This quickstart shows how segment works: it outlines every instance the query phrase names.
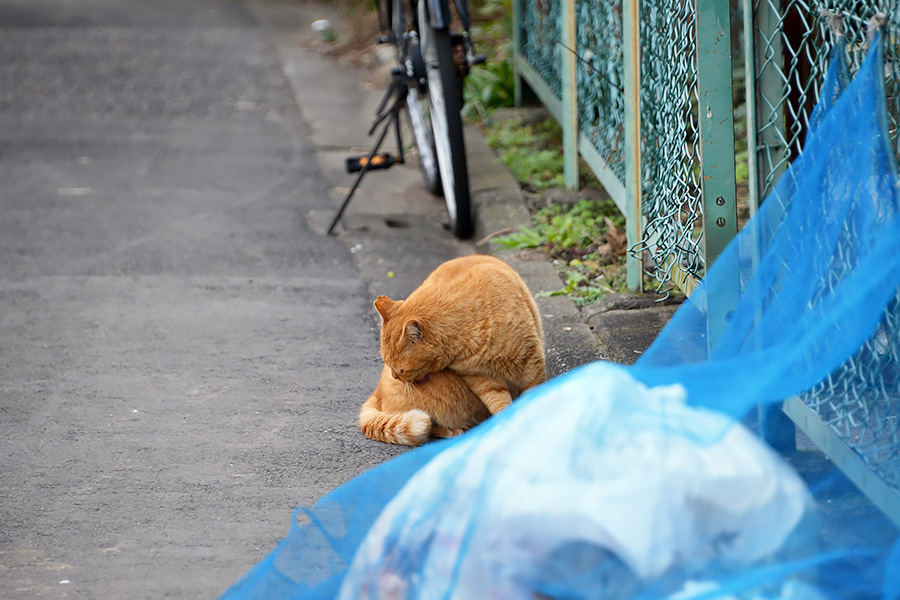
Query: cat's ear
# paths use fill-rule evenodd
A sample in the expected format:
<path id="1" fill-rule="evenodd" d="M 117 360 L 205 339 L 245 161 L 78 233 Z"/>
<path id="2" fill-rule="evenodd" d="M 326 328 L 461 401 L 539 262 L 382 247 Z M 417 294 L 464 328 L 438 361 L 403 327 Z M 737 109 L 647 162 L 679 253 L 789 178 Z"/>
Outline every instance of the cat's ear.
<path id="1" fill-rule="evenodd" d="M 399 303 L 394 301 L 387 296 L 378 296 L 374 303 L 375 308 L 381 316 L 384 321 L 387 321 L 396 308 Z"/>
<path id="2" fill-rule="evenodd" d="M 414 343 L 420 340 L 422 336 L 422 330 L 421 326 L 419 322 L 415 320 L 411 320 L 406 323 L 404 330 L 408 339 L 413 343 Z"/>

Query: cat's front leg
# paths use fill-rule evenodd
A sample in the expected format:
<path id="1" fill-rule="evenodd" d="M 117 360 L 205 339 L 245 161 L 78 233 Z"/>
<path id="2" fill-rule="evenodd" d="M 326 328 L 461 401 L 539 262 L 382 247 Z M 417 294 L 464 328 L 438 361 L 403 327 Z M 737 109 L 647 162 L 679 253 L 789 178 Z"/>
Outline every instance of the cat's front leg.
<path id="1" fill-rule="evenodd" d="M 462 375 L 463 379 L 469 387 L 481 400 L 492 414 L 495 414 L 506 407 L 512 402 L 512 398 L 510 390 L 506 383 L 493 378 L 477 375 Z"/>

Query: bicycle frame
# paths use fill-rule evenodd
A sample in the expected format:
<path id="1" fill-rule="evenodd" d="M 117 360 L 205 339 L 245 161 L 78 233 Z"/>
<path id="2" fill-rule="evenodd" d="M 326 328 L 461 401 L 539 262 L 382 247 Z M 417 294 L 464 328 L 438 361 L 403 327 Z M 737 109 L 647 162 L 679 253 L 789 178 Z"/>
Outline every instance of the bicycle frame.
<path id="1" fill-rule="evenodd" d="M 425 2 L 426 12 L 428 19 L 428 26 L 436 30 L 444 30 L 449 29 L 452 19 L 449 0 L 409 0 L 411 14 L 417 14 L 416 6 L 419 1 Z M 382 17 L 382 30 L 391 30 L 391 16 L 393 9 L 393 0 L 375 0 L 376 8 L 380 15 L 387 15 L 387 18 Z M 468 35 L 470 27 L 470 23 L 467 0 L 452 0 L 460 19 L 463 31 Z"/>
<path id="2" fill-rule="evenodd" d="M 431 28 L 441 30 L 446 29 L 450 26 L 451 16 L 449 4 L 448 0 L 417 0 L 426 2 L 426 10 Z M 469 20 L 468 9 L 466 0 L 453 0 L 462 24 L 463 31 L 469 32 Z"/>

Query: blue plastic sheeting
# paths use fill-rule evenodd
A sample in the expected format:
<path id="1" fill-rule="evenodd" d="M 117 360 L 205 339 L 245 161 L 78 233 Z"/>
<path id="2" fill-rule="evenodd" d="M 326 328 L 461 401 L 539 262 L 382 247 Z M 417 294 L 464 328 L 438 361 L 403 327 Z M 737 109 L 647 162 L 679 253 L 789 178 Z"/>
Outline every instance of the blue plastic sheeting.
<path id="1" fill-rule="evenodd" d="M 322 498 L 311 510 L 297 511 L 288 537 L 225 594 L 224 598 L 510 599 L 641 598 L 900 598 L 900 548 L 897 530 L 819 453 L 810 449 L 779 456 L 740 422 L 761 403 L 778 403 L 823 381 L 871 338 L 900 285 L 900 208 L 896 170 L 887 135 L 881 41 L 877 36 L 862 67 L 848 85 L 842 46 L 838 45 L 803 153 L 641 360 L 630 368 L 595 362 L 529 391 L 509 408 L 466 435 L 411 451 L 360 476 Z M 719 340 L 707 339 L 707 298 L 739 297 Z M 897 384 L 888 400 L 898 402 Z"/>

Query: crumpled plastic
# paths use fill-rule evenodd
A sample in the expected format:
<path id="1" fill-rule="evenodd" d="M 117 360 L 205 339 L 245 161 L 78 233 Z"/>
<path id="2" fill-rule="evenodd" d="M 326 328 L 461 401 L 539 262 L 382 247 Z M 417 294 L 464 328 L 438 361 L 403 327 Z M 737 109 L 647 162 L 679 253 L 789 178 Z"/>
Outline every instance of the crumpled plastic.
<path id="1" fill-rule="evenodd" d="M 686 577 L 701 579 L 708 568 L 738 570 L 778 550 L 811 510 L 812 500 L 798 475 L 746 428 L 721 414 L 685 405 L 685 389 L 678 385 L 648 388 L 616 365 L 597 363 L 545 385 L 522 399 L 515 416 L 444 451 L 418 472 L 386 507 L 363 542 L 344 579 L 339 598 L 457 598 L 524 599 L 559 580 L 570 582 L 581 578 L 584 597 L 630 597 L 656 580 L 663 589 Z"/>

